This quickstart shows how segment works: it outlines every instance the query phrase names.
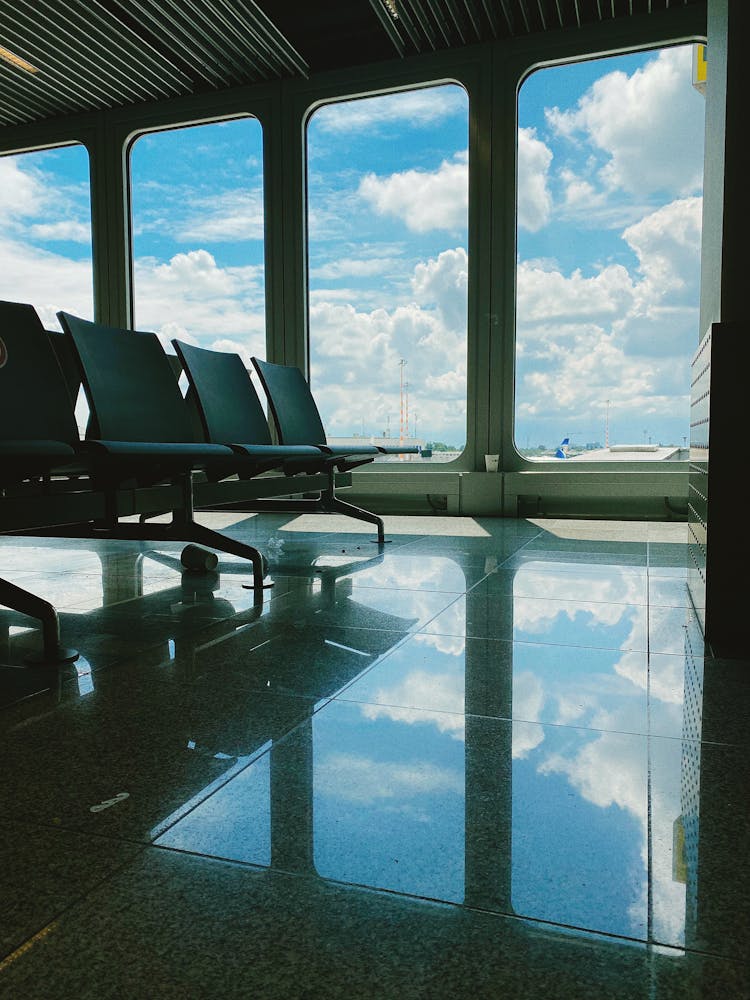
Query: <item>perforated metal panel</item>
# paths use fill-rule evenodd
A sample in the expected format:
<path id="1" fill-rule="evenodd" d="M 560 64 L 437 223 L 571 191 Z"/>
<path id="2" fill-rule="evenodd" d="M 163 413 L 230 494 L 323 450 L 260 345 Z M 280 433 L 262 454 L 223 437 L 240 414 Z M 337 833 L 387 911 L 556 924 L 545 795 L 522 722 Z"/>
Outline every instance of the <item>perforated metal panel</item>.
<path id="1" fill-rule="evenodd" d="M 695 353 L 692 366 L 690 472 L 689 477 L 689 543 L 688 590 L 706 641 L 715 656 L 746 656 L 746 618 L 750 590 L 743 569 L 750 554 L 750 543 L 741 516 L 744 499 L 743 453 L 747 415 L 746 398 L 738 389 L 750 368 L 750 327 L 744 322 L 713 323 Z"/>
<path id="2" fill-rule="evenodd" d="M 707 564 L 708 478 L 708 468 L 710 425 L 711 354 L 712 332 L 710 328 L 693 356 L 691 371 L 690 454 L 688 498 L 689 555 L 688 572 L 688 587 L 692 601 L 702 627 L 705 632 L 706 574 Z"/>
<path id="3" fill-rule="evenodd" d="M 699 859 L 700 782 L 704 660 L 701 637 L 691 633 L 688 628 L 685 641 L 685 662 L 681 775 L 681 825 L 683 834 L 682 861 L 685 873 L 686 895 L 686 941 L 690 941 L 696 933 Z M 696 649 L 695 638 L 699 639 Z"/>

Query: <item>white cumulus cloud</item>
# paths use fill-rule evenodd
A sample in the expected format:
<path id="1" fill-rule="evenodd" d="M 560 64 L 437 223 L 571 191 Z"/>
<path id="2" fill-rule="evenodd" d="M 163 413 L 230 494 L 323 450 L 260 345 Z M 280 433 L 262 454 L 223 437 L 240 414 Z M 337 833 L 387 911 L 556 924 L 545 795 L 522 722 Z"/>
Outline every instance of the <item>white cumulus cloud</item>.
<path id="1" fill-rule="evenodd" d="M 553 157 L 552 151 L 537 137 L 535 128 L 518 128 L 518 184 L 517 207 L 518 226 L 532 232 L 537 232 L 549 221 L 552 205 L 552 197 L 548 186 L 549 172 Z"/>
<path id="2" fill-rule="evenodd" d="M 600 178 L 608 189 L 621 189 L 640 197 L 655 191 L 665 191 L 681 197 L 699 192 L 702 183 L 703 161 L 702 143 L 697 141 L 692 129 L 685 124 L 695 121 L 694 105 L 705 100 L 692 86 L 692 50 L 689 45 L 662 49 L 655 58 L 629 76 L 620 70 L 599 78 L 580 99 L 576 109 L 565 111 L 554 108 L 547 110 L 547 120 L 557 133 L 572 138 L 583 137 L 606 155 L 607 159 Z"/>
<path id="3" fill-rule="evenodd" d="M 436 171 L 411 169 L 382 177 L 370 172 L 361 179 L 358 190 L 360 196 L 380 215 L 400 218 L 413 231 L 422 233 L 434 229 L 461 230 L 465 229 L 468 209 L 468 185 L 467 152 L 457 154 L 452 161 L 444 160 Z"/>

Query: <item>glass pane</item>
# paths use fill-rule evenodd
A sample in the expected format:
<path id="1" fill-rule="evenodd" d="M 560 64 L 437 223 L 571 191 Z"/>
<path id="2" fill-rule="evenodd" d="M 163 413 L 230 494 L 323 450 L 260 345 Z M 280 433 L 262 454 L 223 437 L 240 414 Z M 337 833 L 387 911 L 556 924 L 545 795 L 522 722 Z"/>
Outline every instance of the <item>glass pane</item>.
<path id="1" fill-rule="evenodd" d="M 82 145 L 72 145 L 0 157 L 0 218 L 2 235 L 0 239 L 0 298 L 35 305 L 44 326 L 49 329 L 61 329 L 55 314 L 62 310 L 93 319 L 93 288 L 89 170 L 88 153 Z"/>
<path id="2" fill-rule="evenodd" d="M 206 348 L 238 352 L 249 366 L 252 355 L 265 358 L 264 236 L 262 134 L 260 123 L 254 117 L 148 133 L 133 144 L 130 163 L 133 237 L 135 328 L 157 332 L 170 352 L 172 337 Z"/>
<path id="3" fill-rule="evenodd" d="M 689 45 L 543 69 L 528 77 L 519 94 L 517 222 L 517 307 L 515 396 L 515 445 L 528 459 L 686 460 L 689 431 L 690 360 L 698 342 L 705 97 L 693 83 L 694 46 Z"/>
<path id="4" fill-rule="evenodd" d="M 467 216 L 468 201 L 468 100 L 465 91 L 454 84 L 341 102 L 320 108 L 311 118 L 308 130 L 309 313 L 311 384 L 331 442 L 358 440 L 421 445 L 422 455 L 398 456 L 394 461 L 444 461 L 456 458 L 466 440 Z"/>

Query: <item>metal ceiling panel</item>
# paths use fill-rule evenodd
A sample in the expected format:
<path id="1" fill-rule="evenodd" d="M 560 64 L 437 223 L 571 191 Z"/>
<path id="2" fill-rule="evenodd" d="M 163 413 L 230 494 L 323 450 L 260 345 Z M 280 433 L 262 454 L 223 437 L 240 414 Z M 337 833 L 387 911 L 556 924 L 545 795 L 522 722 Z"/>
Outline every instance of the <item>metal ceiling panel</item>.
<path id="1" fill-rule="evenodd" d="M 33 72 L 0 56 L 0 126 L 32 123 L 55 116 L 119 106 L 334 69 L 539 32 L 579 28 L 587 24 L 705 4 L 707 0 L 256 0 L 25 0 L 0 0 L 0 46 L 32 65 Z"/>
<path id="2" fill-rule="evenodd" d="M 489 40 L 582 26 L 645 13 L 672 10 L 703 2 L 703 0 L 369 0 L 374 9 L 387 12 L 399 42 L 405 53 L 433 50 Z"/>

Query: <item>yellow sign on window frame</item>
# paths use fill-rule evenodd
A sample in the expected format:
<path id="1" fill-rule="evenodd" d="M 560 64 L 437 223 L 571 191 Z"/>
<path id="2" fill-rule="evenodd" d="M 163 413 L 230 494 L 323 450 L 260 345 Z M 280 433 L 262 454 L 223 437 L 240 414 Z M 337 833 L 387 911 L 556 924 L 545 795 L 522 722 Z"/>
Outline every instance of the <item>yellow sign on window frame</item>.
<path id="1" fill-rule="evenodd" d="M 694 47 L 693 64 L 693 85 L 700 93 L 705 94 L 706 83 L 707 79 L 707 44 L 699 44 Z"/>

